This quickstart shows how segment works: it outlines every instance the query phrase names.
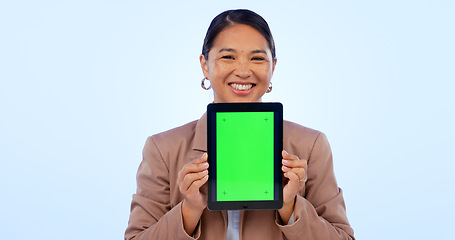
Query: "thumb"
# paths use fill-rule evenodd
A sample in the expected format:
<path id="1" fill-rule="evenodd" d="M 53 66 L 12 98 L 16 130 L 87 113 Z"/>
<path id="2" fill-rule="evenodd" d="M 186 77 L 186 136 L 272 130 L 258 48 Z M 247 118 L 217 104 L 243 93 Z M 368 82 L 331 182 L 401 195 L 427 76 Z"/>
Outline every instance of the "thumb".
<path id="1" fill-rule="evenodd" d="M 287 184 L 286 183 L 286 188 L 292 193 L 297 193 L 297 192 L 299 188 L 299 184 L 300 180 L 297 174 L 292 171 L 290 171 L 284 174 L 289 180 Z"/>

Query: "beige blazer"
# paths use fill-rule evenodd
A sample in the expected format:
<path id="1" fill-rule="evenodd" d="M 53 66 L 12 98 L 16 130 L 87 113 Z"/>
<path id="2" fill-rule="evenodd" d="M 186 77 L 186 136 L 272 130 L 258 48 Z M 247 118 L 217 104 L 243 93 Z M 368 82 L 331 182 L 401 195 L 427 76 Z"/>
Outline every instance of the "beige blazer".
<path id="1" fill-rule="evenodd" d="M 201 157 L 206 150 L 206 113 L 201 119 L 171 130 L 149 137 L 146 142 L 143 152 L 143 159 L 139 167 L 137 175 L 137 193 L 133 195 L 129 222 L 125 234 L 125 239 L 148 239 L 155 240 L 168 239 L 172 240 L 185 239 L 217 240 L 226 238 L 227 224 L 227 212 L 204 210 L 194 236 L 188 236 L 183 227 L 181 208 L 182 196 L 177 185 L 177 175 L 184 165 L 193 159 Z M 346 214 L 342 191 L 338 188 L 334 174 L 331 149 L 325 135 L 318 131 L 310 129 L 288 121 L 283 122 L 283 146 L 288 152 L 308 161 L 308 180 L 296 200 L 294 214 L 295 222 L 290 225 L 283 225 L 276 210 L 253 210 L 241 211 L 239 228 L 241 240 L 277 240 L 282 239 L 295 240 L 299 239 L 305 240 L 354 239 L 353 230 L 350 226 Z M 208 187 L 204 185 L 200 190 L 206 193 Z"/>

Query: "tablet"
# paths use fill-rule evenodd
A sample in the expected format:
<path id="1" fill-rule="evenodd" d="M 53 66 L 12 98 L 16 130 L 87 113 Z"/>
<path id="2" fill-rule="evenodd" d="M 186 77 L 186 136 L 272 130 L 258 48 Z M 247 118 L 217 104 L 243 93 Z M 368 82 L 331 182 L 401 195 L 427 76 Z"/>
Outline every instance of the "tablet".
<path id="1" fill-rule="evenodd" d="M 281 164 L 283 144 L 283 108 L 281 103 L 212 103 L 207 106 L 207 140 L 209 169 L 208 190 L 208 210 L 231 210 L 272 209 L 280 209 L 283 204 L 283 174 L 281 168 Z"/>

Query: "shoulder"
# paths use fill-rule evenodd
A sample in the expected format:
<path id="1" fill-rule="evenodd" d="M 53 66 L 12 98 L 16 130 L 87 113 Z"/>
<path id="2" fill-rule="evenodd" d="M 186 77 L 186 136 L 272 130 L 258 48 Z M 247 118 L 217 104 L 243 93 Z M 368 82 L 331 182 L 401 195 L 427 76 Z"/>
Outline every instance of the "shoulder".
<path id="1" fill-rule="evenodd" d="M 182 141 L 187 143 L 191 141 L 193 139 L 195 132 L 195 130 L 198 120 L 193 121 L 178 127 L 153 135 L 149 137 L 148 136 L 147 142 L 155 142 L 153 143 L 159 146 L 173 146 L 177 145 L 182 142 Z"/>
<path id="2" fill-rule="evenodd" d="M 313 150 L 316 145 L 324 145 L 329 146 L 325 134 L 320 131 L 306 127 L 296 123 L 289 121 L 283 121 L 283 145 L 284 149 L 295 154 L 303 157 L 308 159 L 309 156 Z"/>
<path id="3" fill-rule="evenodd" d="M 284 135 L 287 135 L 287 137 L 296 138 L 301 138 L 316 139 L 319 135 L 323 134 L 322 132 L 317 130 L 306 127 L 296 123 L 290 121 L 284 120 L 283 123 L 283 129 Z"/>

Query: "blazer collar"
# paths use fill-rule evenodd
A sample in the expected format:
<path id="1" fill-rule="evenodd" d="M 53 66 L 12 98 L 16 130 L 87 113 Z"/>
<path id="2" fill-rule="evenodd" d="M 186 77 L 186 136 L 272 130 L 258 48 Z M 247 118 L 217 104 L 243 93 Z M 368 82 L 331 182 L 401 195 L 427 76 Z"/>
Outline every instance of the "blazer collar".
<path id="1" fill-rule="evenodd" d="M 199 120 L 196 125 L 193 145 L 193 149 L 195 150 L 199 150 L 205 152 L 207 151 L 207 113 L 204 113 L 204 114 Z"/>

